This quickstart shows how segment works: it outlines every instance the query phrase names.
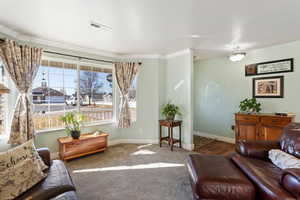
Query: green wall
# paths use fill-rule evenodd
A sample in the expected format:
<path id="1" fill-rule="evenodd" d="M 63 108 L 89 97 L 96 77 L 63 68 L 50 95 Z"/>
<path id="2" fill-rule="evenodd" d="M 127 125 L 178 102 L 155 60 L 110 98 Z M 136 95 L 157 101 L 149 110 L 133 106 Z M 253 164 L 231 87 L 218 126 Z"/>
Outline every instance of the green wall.
<path id="1" fill-rule="evenodd" d="M 177 118 L 183 120 L 183 127 L 182 131 L 183 137 L 183 143 L 187 149 L 191 149 L 193 145 L 193 137 L 192 139 L 193 131 L 193 108 L 192 110 L 193 102 L 193 92 L 192 88 L 193 84 L 193 52 L 189 49 L 184 51 L 179 55 L 170 57 L 166 59 L 166 69 L 165 84 L 166 90 L 165 94 L 166 102 L 170 102 L 175 104 L 180 107 L 182 112 L 182 116 L 177 116 Z M 178 129 L 176 128 L 174 133 L 178 136 Z"/>
<path id="2" fill-rule="evenodd" d="M 252 97 L 252 77 L 245 77 L 245 65 L 261 62 L 289 58 L 294 58 L 294 68 L 295 72 L 289 73 L 266 75 L 264 76 L 271 76 L 284 75 L 285 79 L 285 97 L 282 99 L 262 99 L 258 99 L 262 104 L 263 112 L 273 113 L 276 112 L 292 112 L 297 114 L 296 120 L 300 122 L 300 108 L 299 104 L 300 94 L 300 72 L 299 68 L 300 62 L 300 41 L 289 43 L 256 50 L 248 52 L 246 58 L 240 62 L 231 62 L 227 57 L 223 57 L 212 59 L 194 62 L 194 130 L 196 131 L 233 138 L 234 136 L 230 126 L 234 124 L 234 113 L 239 110 L 238 106 L 240 101 L 248 97 Z"/>
<path id="3" fill-rule="evenodd" d="M 163 87 L 161 76 L 165 74 L 160 70 L 164 67 L 161 59 L 156 58 L 154 59 L 141 59 L 142 63 L 138 77 L 137 92 L 137 121 L 132 123 L 132 127 L 125 129 L 120 129 L 120 139 L 147 140 L 155 142 L 159 141 L 158 140 L 158 131 L 159 109 L 160 103 L 161 103 L 159 94 Z"/>

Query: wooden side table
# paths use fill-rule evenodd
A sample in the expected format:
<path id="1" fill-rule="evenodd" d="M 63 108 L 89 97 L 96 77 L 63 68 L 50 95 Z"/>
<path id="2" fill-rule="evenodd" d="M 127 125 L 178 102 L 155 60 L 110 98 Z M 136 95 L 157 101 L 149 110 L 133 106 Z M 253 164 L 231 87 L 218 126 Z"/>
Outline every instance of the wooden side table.
<path id="1" fill-rule="evenodd" d="M 179 147 L 181 148 L 182 147 L 181 138 L 181 127 L 182 121 L 180 120 L 171 120 L 173 121 L 167 120 L 159 120 L 160 132 L 159 130 L 160 146 L 161 148 L 162 141 L 166 140 L 167 142 L 168 140 L 169 147 L 171 144 L 171 151 L 173 151 L 173 146 L 175 143 L 179 143 Z M 173 127 L 179 127 L 179 139 L 174 139 L 173 136 Z M 162 135 L 162 128 L 163 126 L 168 128 L 168 136 L 164 137 Z"/>

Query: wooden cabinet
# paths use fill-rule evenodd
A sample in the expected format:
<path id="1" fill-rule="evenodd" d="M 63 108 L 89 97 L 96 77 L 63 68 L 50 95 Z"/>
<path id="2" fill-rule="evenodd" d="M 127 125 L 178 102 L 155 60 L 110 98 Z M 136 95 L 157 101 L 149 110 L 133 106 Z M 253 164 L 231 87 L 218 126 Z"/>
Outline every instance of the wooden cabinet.
<path id="1" fill-rule="evenodd" d="M 236 141 L 241 140 L 277 140 L 281 137 L 283 129 L 286 126 L 290 123 L 294 121 L 294 116 L 278 116 L 270 114 L 244 114 L 238 113 L 236 114 L 235 115 L 235 123 L 236 121 L 235 129 Z"/>
<path id="2" fill-rule="evenodd" d="M 86 155 L 98 152 L 103 151 L 107 148 L 107 140 L 108 134 L 101 134 L 97 135 L 91 134 L 82 134 L 79 139 L 73 139 L 70 137 L 66 137 L 60 138 L 58 139 L 59 145 L 59 155 L 62 160 L 66 160 Z"/>

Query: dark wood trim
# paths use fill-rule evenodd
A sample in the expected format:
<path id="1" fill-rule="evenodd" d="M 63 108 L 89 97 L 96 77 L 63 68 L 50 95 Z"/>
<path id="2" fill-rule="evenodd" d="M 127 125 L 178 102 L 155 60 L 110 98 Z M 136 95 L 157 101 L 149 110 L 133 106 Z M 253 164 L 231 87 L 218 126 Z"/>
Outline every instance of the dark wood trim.
<path id="1" fill-rule="evenodd" d="M 247 74 L 247 66 L 251 66 L 249 65 L 246 65 L 245 68 L 245 76 L 256 76 L 261 75 L 274 74 L 281 73 L 294 72 L 294 58 L 287 58 L 289 59 L 284 59 L 271 61 L 258 63 L 252 64 L 251 65 L 255 65 L 256 69 L 256 73 L 254 74 Z M 267 64 L 280 62 L 284 62 L 285 61 L 291 61 L 291 70 L 280 71 L 276 72 L 262 73 L 258 74 L 257 71 L 257 69 L 258 65 Z"/>
<path id="2" fill-rule="evenodd" d="M 267 77 L 253 78 L 252 85 L 252 94 L 253 98 L 284 98 L 284 76 L 274 76 L 270 77 Z M 260 80 L 265 80 L 268 79 L 280 79 L 280 95 L 278 96 L 256 96 L 255 93 L 255 81 Z"/>

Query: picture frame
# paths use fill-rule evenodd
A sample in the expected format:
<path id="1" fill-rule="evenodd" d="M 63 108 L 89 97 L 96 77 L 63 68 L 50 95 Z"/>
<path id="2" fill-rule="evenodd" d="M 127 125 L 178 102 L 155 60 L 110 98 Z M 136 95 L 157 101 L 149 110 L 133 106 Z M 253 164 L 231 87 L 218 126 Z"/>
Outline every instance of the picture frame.
<path id="1" fill-rule="evenodd" d="M 259 63 L 247 65 L 245 67 L 245 76 L 265 75 L 268 74 L 282 73 L 293 72 L 294 70 L 294 60 L 293 58 L 290 58 L 286 59 L 276 60 L 272 61 Z"/>
<path id="2" fill-rule="evenodd" d="M 253 98 L 284 98 L 284 76 L 273 76 L 271 77 L 265 77 L 257 78 L 253 78 Z"/>

